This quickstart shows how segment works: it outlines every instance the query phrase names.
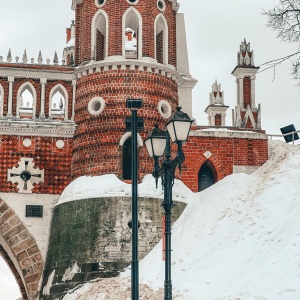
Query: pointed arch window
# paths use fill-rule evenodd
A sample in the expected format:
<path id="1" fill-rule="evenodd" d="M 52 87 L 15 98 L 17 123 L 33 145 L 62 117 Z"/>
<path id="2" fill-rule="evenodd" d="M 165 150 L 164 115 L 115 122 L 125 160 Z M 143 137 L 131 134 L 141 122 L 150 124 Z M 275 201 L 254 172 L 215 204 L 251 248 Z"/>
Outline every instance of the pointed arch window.
<path id="1" fill-rule="evenodd" d="M 142 19 L 140 13 L 134 8 L 132 7 L 127 10 L 123 16 L 123 56 L 127 59 L 140 59 L 142 55 Z"/>
<path id="2" fill-rule="evenodd" d="M 53 95 L 51 102 L 52 106 L 51 110 L 51 114 L 52 118 L 60 118 L 58 119 L 64 118 L 65 110 L 65 97 L 60 93 L 62 92 L 58 91 Z"/>
<path id="3" fill-rule="evenodd" d="M 30 82 L 25 82 L 27 83 L 22 84 L 18 91 L 17 96 L 17 107 L 16 116 L 22 118 L 35 118 L 36 112 L 36 91 L 34 87 Z"/>
<path id="4" fill-rule="evenodd" d="M 167 22 L 165 18 L 161 13 L 160 15 L 158 15 L 155 21 L 155 54 L 157 62 L 163 64 L 168 64 L 168 29 Z"/>
<path id="5" fill-rule="evenodd" d="M 105 59 L 108 55 L 108 17 L 105 11 L 101 10 L 99 10 L 95 16 L 94 16 L 92 24 L 92 56 L 96 61 L 100 61 Z"/>
<path id="6" fill-rule="evenodd" d="M 217 181 L 217 173 L 214 167 L 210 161 L 208 160 L 205 162 L 204 162 L 199 171 L 198 176 L 198 190 L 199 192 L 202 191 L 211 186 Z"/>
<path id="7" fill-rule="evenodd" d="M 53 88 L 50 92 L 49 99 L 49 117 L 53 119 L 57 119 L 66 120 L 68 119 L 68 93 L 64 86 L 60 84 L 59 84 Z"/>

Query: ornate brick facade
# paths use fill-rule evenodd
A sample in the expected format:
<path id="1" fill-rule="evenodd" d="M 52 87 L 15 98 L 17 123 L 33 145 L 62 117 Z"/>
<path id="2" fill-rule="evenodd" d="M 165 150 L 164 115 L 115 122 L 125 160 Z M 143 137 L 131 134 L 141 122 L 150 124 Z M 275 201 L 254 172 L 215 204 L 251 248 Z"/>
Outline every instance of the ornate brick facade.
<path id="1" fill-rule="evenodd" d="M 48 59 L 44 64 L 40 55 L 37 63 L 27 61 L 26 51 L 21 62 L 13 63 L 10 53 L 5 63 L 0 57 L 0 192 L 3 200 L 0 199 L 0 252 L 9 263 L 19 280 L 19 285 L 25 298 L 36 299 L 38 294 L 38 284 L 46 258 L 53 206 L 71 181 L 81 176 L 94 176 L 113 173 L 123 180 L 124 168 L 129 168 L 124 152 L 130 153 L 130 133 L 126 131 L 125 119 L 131 115 L 126 106 L 126 98 L 143 99 L 143 107 L 137 113 L 144 121 L 144 128 L 139 134 L 139 179 L 152 172 L 153 164 L 142 142 L 156 123 L 162 129 L 179 104 L 192 117 L 191 93 L 196 81 L 189 73 L 183 16 L 177 12 L 179 6 L 176 0 L 156 0 L 118 1 L 117 6 L 115 1 L 73 0 L 72 7 L 75 12 L 75 21 L 67 31 L 67 46 L 64 52 L 65 61 L 59 66 L 56 55 L 51 66 Z M 193 191 L 198 193 L 201 184 L 202 166 L 206 164 L 212 176 L 210 185 L 235 172 L 251 172 L 264 163 L 268 157 L 267 135 L 261 130 L 259 105 L 256 109 L 254 93 L 255 75 L 258 69 L 254 65 L 250 44 L 243 41 L 238 64 L 232 73 L 237 79 L 238 98 L 233 118 L 233 127 L 225 127 L 225 112 L 228 108 L 224 103 L 224 94 L 217 82 L 213 86 L 209 105 L 206 110 L 209 116 L 209 127 L 199 126 L 194 123 L 188 140 L 184 146 L 186 160 L 183 167 L 181 180 Z M 57 256 L 51 248 L 51 267 L 44 274 L 43 289 L 48 300 L 64 291 L 57 290 L 51 295 L 51 287 L 66 270 L 62 269 L 56 279 L 51 278 Z M 40 221 L 25 216 L 26 205 L 44 205 L 44 215 Z M 76 279 L 68 288 L 88 279 L 84 271 Z M 46 230 L 41 233 L 38 227 L 42 224 Z M 125 34 L 129 27 L 130 39 Z M 14 197 L 20 202 L 14 206 Z M 81 263 L 88 266 L 83 258 Z M 82 226 L 81 220 L 76 226 Z M 111 213 L 107 207 L 107 214 Z"/>

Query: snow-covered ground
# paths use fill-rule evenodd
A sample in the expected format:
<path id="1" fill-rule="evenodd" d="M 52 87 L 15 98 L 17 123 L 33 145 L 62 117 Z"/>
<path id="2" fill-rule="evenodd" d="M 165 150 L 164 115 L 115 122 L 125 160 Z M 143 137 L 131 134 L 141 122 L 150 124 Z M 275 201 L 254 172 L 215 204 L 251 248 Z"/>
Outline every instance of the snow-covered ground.
<path id="1" fill-rule="evenodd" d="M 236 174 L 229 176 L 203 192 L 194 194 L 188 192 L 189 203 L 183 214 L 174 225 L 172 239 L 172 270 L 174 294 L 178 295 L 174 299 L 199 300 L 300 300 L 300 149 L 299 145 L 291 146 L 279 141 L 275 141 L 270 144 L 270 160 L 252 175 Z M 98 280 L 87 284 L 66 296 L 63 300 L 86 299 L 93 300 L 130 299 L 130 270 L 118 278 Z M 161 260 L 161 242 L 140 262 L 140 299 L 163 299 L 164 264 Z"/>
<path id="2" fill-rule="evenodd" d="M 270 160 L 252 175 L 236 174 L 229 176 L 203 192 L 193 194 L 180 182 L 176 182 L 174 189 L 174 198 L 189 204 L 182 215 L 174 225 L 172 239 L 173 247 L 172 268 L 174 300 L 300 300 L 300 145 L 291 146 L 279 141 L 275 141 L 270 144 Z M 120 181 L 113 175 L 105 175 L 100 178 L 82 177 L 69 186 L 61 197 L 60 203 L 82 199 L 82 194 L 87 198 L 103 196 L 131 195 L 131 186 Z M 63 300 L 83 299 L 88 300 L 130 300 L 130 270 L 118 278 L 96 280 L 76 289 Z M 159 243 L 145 259 L 140 262 L 140 299 L 158 300 L 163 298 L 164 264 L 161 260 L 161 244 Z M 155 190 L 152 176 L 147 176 L 139 188 L 139 196 L 164 197 L 160 187 Z M 4 288 L 0 285 L 0 291 Z"/>

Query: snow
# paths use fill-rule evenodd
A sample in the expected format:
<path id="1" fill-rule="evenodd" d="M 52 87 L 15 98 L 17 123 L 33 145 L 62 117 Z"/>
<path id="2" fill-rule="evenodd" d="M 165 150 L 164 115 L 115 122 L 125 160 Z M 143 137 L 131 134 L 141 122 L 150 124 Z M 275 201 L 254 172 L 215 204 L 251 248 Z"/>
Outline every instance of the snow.
<path id="1" fill-rule="evenodd" d="M 76 201 L 86 199 L 109 197 L 126 196 L 131 197 L 132 190 L 132 186 L 118 179 L 116 175 L 112 174 L 106 174 L 108 175 L 96 176 L 83 176 L 76 179 L 66 187 L 56 205 L 59 205 L 71 201 Z M 155 179 L 150 175 L 146 175 L 141 184 L 138 185 L 138 193 L 139 197 L 145 197 L 163 199 L 163 193 L 160 180 L 158 183 L 158 188 L 155 190 Z M 173 199 L 181 202 L 188 203 L 189 199 L 189 196 L 194 194 L 179 180 L 176 180 L 173 188 Z"/>
<path id="2" fill-rule="evenodd" d="M 270 145 L 270 158 L 261 168 L 251 175 L 241 174 L 234 174 L 225 178 L 205 191 L 189 195 L 190 200 L 184 212 L 174 225 L 172 235 L 172 279 L 174 292 L 177 296 L 173 299 L 188 300 L 300 300 L 300 262 L 300 188 L 298 184 L 300 176 L 300 146 L 290 146 L 278 141 L 272 141 Z M 140 262 L 140 299 L 162 299 L 164 279 L 164 264 L 161 260 L 161 242 Z M 84 285 L 74 293 L 67 295 L 63 300 L 86 299 L 130 299 L 130 270 L 118 278 L 101 280 Z"/>

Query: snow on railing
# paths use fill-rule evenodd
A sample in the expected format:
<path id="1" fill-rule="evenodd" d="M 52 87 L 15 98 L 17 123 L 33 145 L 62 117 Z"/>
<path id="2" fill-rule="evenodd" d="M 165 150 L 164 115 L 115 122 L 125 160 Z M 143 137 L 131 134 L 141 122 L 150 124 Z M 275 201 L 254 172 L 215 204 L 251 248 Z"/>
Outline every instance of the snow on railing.
<path id="1" fill-rule="evenodd" d="M 286 136 L 292 135 L 292 144 L 295 145 L 295 134 L 300 133 L 300 130 L 296 131 L 295 131 L 284 134 L 267 134 L 270 140 L 272 140 L 274 136 L 276 139 L 277 137 L 282 138 L 284 138 Z"/>

